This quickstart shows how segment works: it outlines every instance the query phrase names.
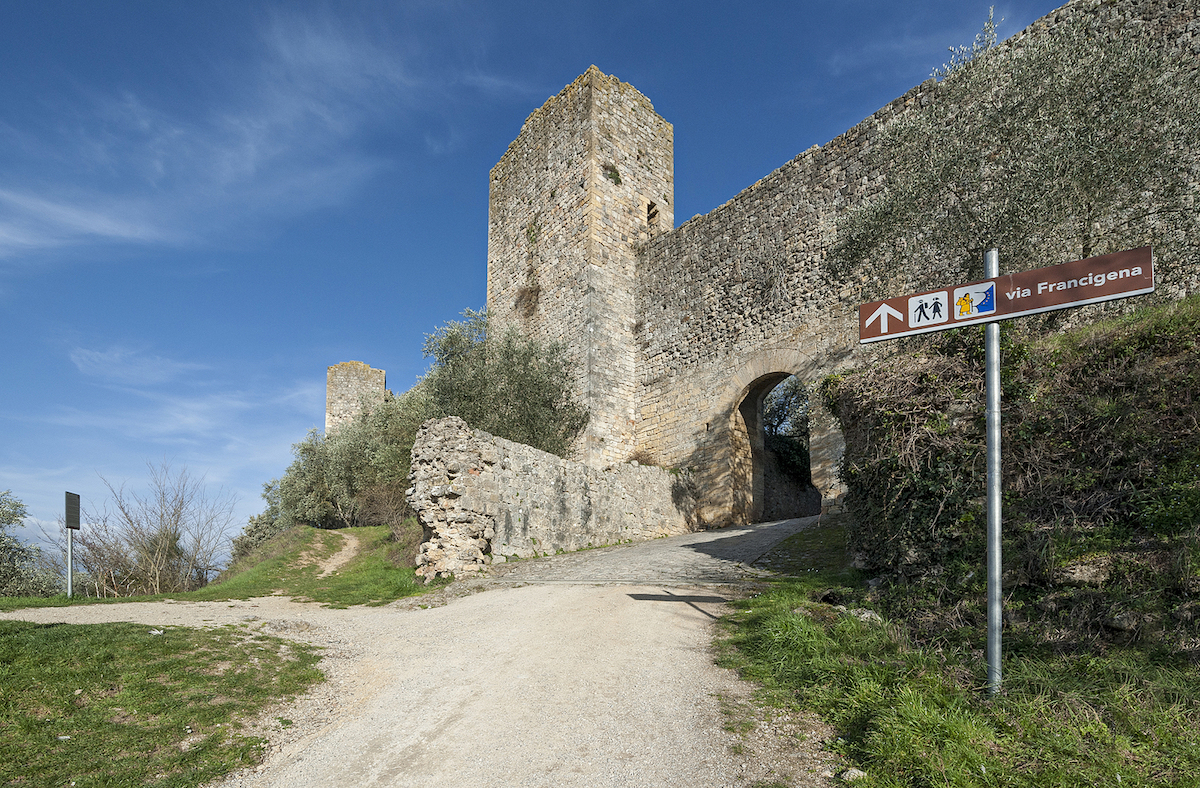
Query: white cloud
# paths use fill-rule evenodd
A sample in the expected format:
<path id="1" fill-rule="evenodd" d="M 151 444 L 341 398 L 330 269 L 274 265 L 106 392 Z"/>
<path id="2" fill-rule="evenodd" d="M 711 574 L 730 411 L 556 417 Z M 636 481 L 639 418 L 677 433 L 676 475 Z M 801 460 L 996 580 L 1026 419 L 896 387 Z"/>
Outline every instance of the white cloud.
<path id="1" fill-rule="evenodd" d="M 112 347 L 103 351 L 80 348 L 70 350 L 69 357 L 82 374 L 131 385 L 152 385 L 170 382 L 190 372 L 210 369 L 207 365 L 188 362 L 181 362 L 123 347 Z"/>
<path id="2" fill-rule="evenodd" d="M 210 76 L 226 81 L 204 94 L 218 96 L 207 104 L 183 109 L 137 89 L 114 93 L 100 87 L 65 111 L 61 97 L 44 105 L 52 116 L 34 119 L 0 118 L 7 154 L 0 159 L 0 258 L 12 258 L 36 250 L 85 243 L 117 243 L 195 245 L 262 220 L 292 216 L 337 203 L 393 163 L 369 149 L 365 141 L 375 128 L 397 123 L 417 86 L 395 54 L 339 27 L 330 19 L 308 20 L 281 16 L 273 20 L 262 34 L 256 60 L 246 64 L 224 63 Z"/>
<path id="3" fill-rule="evenodd" d="M 159 230 L 145 223 L 130 220 L 131 211 L 110 201 L 105 210 L 83 204 L 87 199 L 73 205 L 71 198 L 52 198 L 26 191 L 0 188 L 0 256 L 31 248 L 59 246 L 83 240 L 134 241 L 138 242 L 165 240 Z"/>

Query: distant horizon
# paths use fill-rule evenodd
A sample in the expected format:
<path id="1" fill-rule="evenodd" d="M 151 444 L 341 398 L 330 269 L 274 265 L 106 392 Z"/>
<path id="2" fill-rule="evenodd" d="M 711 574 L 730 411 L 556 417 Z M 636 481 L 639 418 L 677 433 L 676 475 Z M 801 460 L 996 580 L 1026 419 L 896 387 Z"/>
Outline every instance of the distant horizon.
<path id="1" fill-rule="evenodd" d="M 324 424 L 325 370 L 352 359 L 386 371 L 388 388 L 402 393 L 428 368 L 420 352 L 424 335 L 485 301 L 489 173 L 532 112 L 593 64 L 641 91 L 675 130 L 675 224 L 710 212 L 814 145 L 824 145 L 929 77 L 983 27 L 990 3 L 929 2 L 915 9 L 883 4 L 766 3 L 751 9 L 707 2 L 661 6 L 540 3 L 508 9 L 488 4 L 391 8 L 381 3 L 334 10 L 322 3 L 218 2 L 119 8 L 51 0 L 5 8 L 0 34 L 0 300 L 7 385 L 0 389 L 0 486 L 25 503 L 31 516 L 15 535 L 39 544 L 41 526 L 56 532 L 66 489 L 95 509 L 107 496 L 99 476 L 142 492 L 148 463 L 169 462 L 238 497 L 233 535 L 262 507 L 261 487 L 291 463 L 291 446 Z M 1061 4 L 1029 1 L 995 5 L 1000 39 L 1010 37 Z"/>

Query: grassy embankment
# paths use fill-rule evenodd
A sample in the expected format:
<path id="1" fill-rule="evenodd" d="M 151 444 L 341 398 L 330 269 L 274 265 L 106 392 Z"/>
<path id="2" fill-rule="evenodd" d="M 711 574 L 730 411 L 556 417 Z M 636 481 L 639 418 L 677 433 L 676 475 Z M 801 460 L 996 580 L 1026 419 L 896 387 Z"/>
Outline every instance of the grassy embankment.
<path id="1" fill-rule="evenodd" d="M 242 733 L 242 721 L 322 680 L 314 648 L 232 626 L 213 629 L 166 628 L 156 635 L 149 626 L 132 624 L 48 625 L 0 621 L 0 786 L 193 786 L 259 761 L 261 740 Z M 386 527 L 354 529 L 362 544 L 358 556 L 330 576 L 320 579 L 316 562 L 337 553 L 344 542 L 337 533 L 297 527 L 268 542 L 207 587 L 192 593 L 118 600 L 0 599 L 0 608 L 162 600 L 213 601 L 248 598 L 276 593 L 337 607 L 359 604 L 381 604 L 419 591 L 412 570 L 394 566 Z"/>
<path id="2" fill-rule="evenodd" d="M 863 786 L 929 786 L 1200 785 L 1200 644 L 1195 613 L 1200 600 L 1200 432 L 1195 421 L 1200 300 L 1190 300 L 1048 339 L 1010 343 L 1005 384 L 1006 462 L 1004 691 L 992 699 L 985 691 L 981 485 L 972 481 L 981 427 L 969 412 L 936 398 L 971 396 L 973 356 L 956 368 L 945 343 L 905 363 L 907 373 L 891 381 L 881 369 L 871 372 L 898 397 L 882 400 L 860 381 L 840 382 L 844 412 L 874 420 L 846 430 L 853 494 L 861 495 L 858 516 L 849 515 L 783 544 L 772 562 L 793 561 L 793 577 L 745 603 L 730 623 L 733 660 L 745 674 L 762 681 L 777 702 L 816 711 L 838 729 L 836 748 L 870 775 Z M 884 624 L 864 622 L 850 612 L 860 607 L 881 613 Z M 866 571 L 850 569 L 851 554 Z"/>
<path id="3" fill-rule="evenodd" d="M 77 598 L 68 601 L 65 596 L 46 598 L 0 598 L 0 610 L 38 607 L 154 601 L 166 599 L 201 601 L 249 598 L 277 594 L 305 601 L 313 601 L 337 608 L 353 605 L 379 605 L 420 592 L 423 588 L 412 569 L 397 564 L 388 528 L 383 526 L 351 529 L 360 541 L 359 554 L 329 577 L 321 578 L 317 563 L 339 551 L 344 542 L 338 532 L 302 526 L 288 531 L 263 544 L 243 560 L 234 564 L 206 587 L 194 592 L 135 597 L 99 599 L 86 597 L 86 588 L 77 589 Z"/>

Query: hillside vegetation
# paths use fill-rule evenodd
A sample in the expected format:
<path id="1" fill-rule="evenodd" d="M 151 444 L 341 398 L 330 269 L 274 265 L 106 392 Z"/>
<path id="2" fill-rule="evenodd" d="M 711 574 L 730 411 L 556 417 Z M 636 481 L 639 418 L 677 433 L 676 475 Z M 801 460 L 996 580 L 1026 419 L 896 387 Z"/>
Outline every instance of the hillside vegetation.
<path id="1" fill-rule="evenodd" d="M 1192 298 L 1046 339 L 1019 338 L 1007 324 L 1002 356 L 1002 418 L 1005 591 L 1010 633 L 1065 650 L 1087 650 L 1108 642 L 1136 642 L 1200 657 L 1200 400 L 1200 298 Z M 878 597 L 890 613 L 912 619 L 926 636 L 983 620 L 985 511 L 983 358 L 980 328 L 948 333 L 855 374 L 827 379 L 822 394 L 843 425 L 847 445 L 843 473 L 849 492 L 851 548 L 864 571 L 886 578 Z"/>
<path id="2" fill-rule="evenodd" d="M 818 712 L 838 730 L 832 746 L 867 774 L 862 786 L 1200 785 L 1200 409 L 1196 400 L 1200 349 L 1200 297 L 1046 338 L 1018 337 L 1008 325 L 1003 351 L 1004 546 L 1005 623 L 1002 694 L 986 695 L 986 665 L 983 360 L 978 328 L 908 343 L 907 351 L 859 372 L 825 380 L 822 393 L 845 428 L 849 514 L 828 518 L 781 546 L 765 565 L 795 574 L 744 603 L 730 621 L 730 662 L 765 685 L 776 701 Z"/>
<path id="3" fill-rule="evenodd" d="M 360 413 L 354 421 L 325 436 L 314 430 L 292 448 L 295 458 L 282 477 L 264 484 L 265 512 L 251 517 L 242 534 L 233 541 L 233 559 L 240 559 L 268 539 L 298 524 L 330 529 L 352 526 L 391 526 L 396 543 L 410 546 L 415 515 L 405 499 L 413 444 L 418 429 L 427 420 L 452 415 L 462 417 L 471 427 L 565 457 L 588 421 L 588 413 L 570 393 L 574 367 L 561 344 L 541 342 L 491 328 L 485 312 L 466 310 L 462 321 L 452 321 L 427 336 L 423 351 L 433 365 L 417 385 L 398 397 L 388 393 L 384 401 Z M 403 563 L 411 568 L 416 546 L 412 544 Z"/>

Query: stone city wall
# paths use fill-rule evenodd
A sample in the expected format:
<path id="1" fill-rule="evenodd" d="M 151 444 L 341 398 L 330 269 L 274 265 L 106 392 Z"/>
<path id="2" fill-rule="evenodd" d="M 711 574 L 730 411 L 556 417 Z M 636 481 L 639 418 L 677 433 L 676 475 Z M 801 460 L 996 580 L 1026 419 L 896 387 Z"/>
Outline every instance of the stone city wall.
<path id="1" fill-rule="evenodd" d="M 531 115 L 490 176 L 487 310 L 496 327 L 563 344 L 579 365 L 576 393 L 592 415 L 573 464 L 469 431 L 440 436 L 414 458 L 414 493 L 432 540 L 423 551 L 427 576 L 483 566 L 495 556 L 526 555 L 651 535 L 656 524 L 672 530 L 684 522 L 709 526 L 754 521 L 773 511 L 771 462 L 764 450 L 760 416 L 765 395 L 789 374 L 809 382 L 896 350 L 897 343 L 857 344 L 857 306 L 885 289 L 892 295 L 973 278 L 961 262 L 886 260 L 853 275 L 833 275 L 827 263 L 839 218 L 883 187 L 887 174 L 865 165 L 884 125 L 901 114 L 922 111 L 940 87 L 930 79 L 823 146 L 813 146 L 711 212 L 673 229 L 673 129 L 638 90 L 592 67 Z M 1118 37 L 1129 27 L 1148 27 L 1172 47 L 1176 70 L 1195 70 L 1200 62 L 1200 21 L 1195 3 L 1178 0 L 1072 0 L 1000 46 L 1012 48 L 1077 18 Z M 1195 186 L 1178 212 L 1150 219 L 1144 231 L 1155 240 L 1160 300 L 1200 291 L 1195 224 Z M 843 445 L 834 419 L 814 399 L 810 420 L 812 474 L 825 510 L 839 506 L 842 488 L 836 476 Z M 686 488 L 695 498 L 687 517 L 665 504 L 675 476 L 626 463 L 632 456 L 659 466 L 694 469 Z M 1072 259 L 1068 243 L 1049 259 L 1000 263 L 1029 269 Z M 1063 320 L 1083 322 L 1102 308 L 1085 307 Z M 1126 227 L 1134 218 L 1122 216 L 1108 219 Z M 1192 184 L 1200 183 L 1200 166 L 1192 165 Z M 458 459 L 437 459 L 434 446 Z M 651 492 L 639 497 L 635 482 Z"/>
<path id="2" fill-rule="evenodd" d="M 938 88 L 932 79 L 916 87 L 824 146 L 810 148 L 711 212 L 651 239 L 638 256 L 635 331 L 639 344 L 636 447 L 656 464 L 697 467 L 702 491 L 701 518 L 716 525 L 761 517 L 761 460 L 755 460 L 756 402 L 786 374 L 798 374 L 806 383 L 896 349 L 895 343 L 858 345 L 857 305 L 880 296 L 868 291 L 885 282 L 889 293 L 898 294 L 975 278 L 955 265 L 940 261 L 886 268 L 850 279 L 833 278 L 824 264 L 835 239 L 837 219 L 883 186 L 886 174 L 863 165 L 883 126 L 899 114 L 922 111 Z M 1167 0 L 1077 0 L 1044 17 L 1002 46 L 1019 46 L 1027 37 L 1044 35 L 1060 24 L 1079 15 L 1118 36 L 1125 25 L 1147 25 L 1171 44 L 1180 66 L 1194 71 L 1200 61 L 1200 13 L 1193 4 Z M 1174 252 L 1156 257 L 1161 300 L 1200 291 L 1195 240 L 1177 237 L 1185 223 L 1175 214 L 1157 220 L 1175 223 L 1171 228 L 1145 226 L 1146 237 L 1166 238 Z M 835 475 L 843 444 L 833 419 L 816 402 L 811 424 L 813 478 L 830 507 L 843 490 Z M 1031 269 L 1053 261 L 1021 262 Z M 1108 308 L 1125 309 L 1138 305 L 1129 302 Z"/>
<path id="3" fill-rule="evenodd" d="M 690 500 L 686 477 L 656 467 L 622 464 L 600 469 L 470 429 L 461 418 L 451 417 L 427 422 L 419 429 L 413 449 L 408 498 L 427 533 L 417 559 L 417 573 L 427 579 L 482 571 L 490 563 L 689 532 Z"/>

